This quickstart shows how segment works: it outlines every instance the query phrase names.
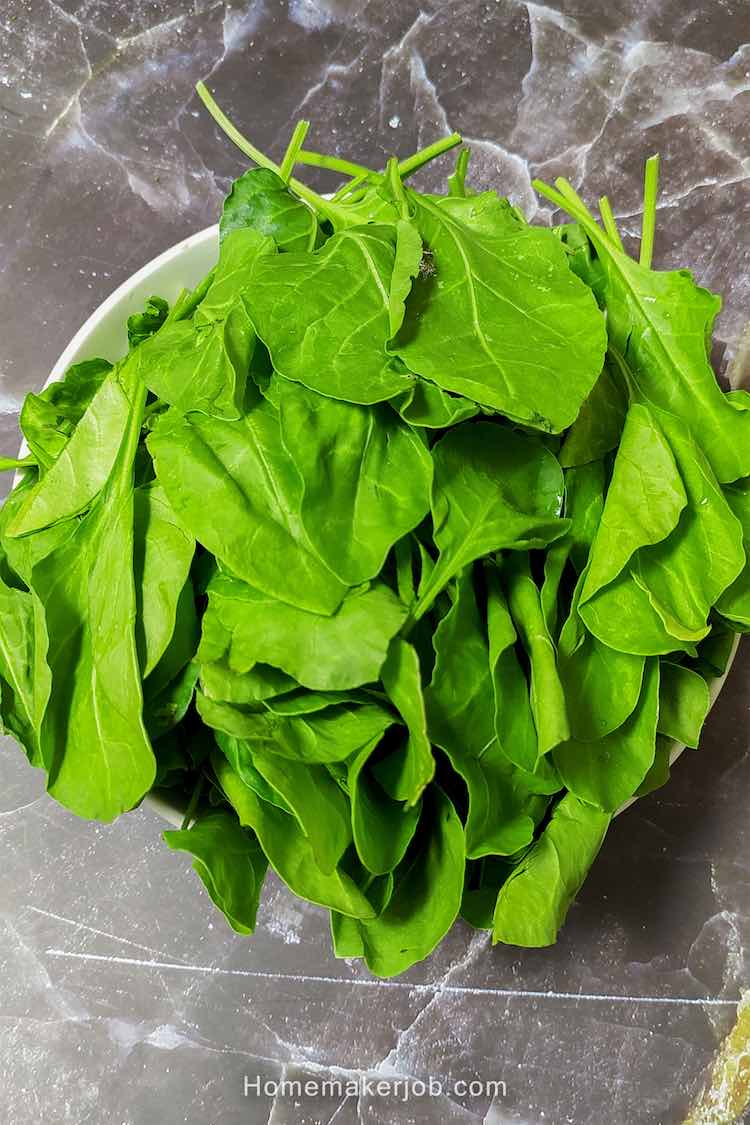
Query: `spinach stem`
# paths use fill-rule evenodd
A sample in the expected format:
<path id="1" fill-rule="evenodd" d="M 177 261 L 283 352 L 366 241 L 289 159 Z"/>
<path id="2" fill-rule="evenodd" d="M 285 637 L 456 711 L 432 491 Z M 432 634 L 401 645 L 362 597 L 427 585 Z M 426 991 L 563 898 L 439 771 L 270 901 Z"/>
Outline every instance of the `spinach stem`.
<path id="1" fill-rule="evenodd" d="M 399 163 L 399 171 L 402 180 L 437 157 L 461 144 L 462 136 L 456 132 L 435 142 Z"/>
<path id="2" fill-rule="evenodd" d="M 659 169 L 659 155 L 653 155 L 646 160 L 644 179 L 643 212 L 639 262 L 643 266 L 650 269 L 653 254 L 656 214 L 656 203 L 658 187 Z"/>
<path id="3" fill-rule="evenodd" d="M 605 230 L 617 248 L 624 253 L 624 249 L 611 205 L 607 196 L 600 197 L 599 204 L 599 209 Z"/>
<path id="4" fill-rule="evenodd" d="M 386 174 L 386 178 L 393 196 L 399 207 L 401 218 L 407 220 L 409 215 L 409 209 L 402 180 L 400 176 L 398 163 L 395 158 L 390 158 L 387 165 Z"/>
<path id="5" fill-rule="evenodd" d="M 310 122 L 306 120 L 300 120 L 295 127 L 280 166 L 279 175 L 287 183 L 298 157 L 310 126 Z"/>
<path id="6" fill-rule="evenodd" d="M 448 177 L 449 194 L 453 196 L 465 197 L 466 193 L 465 186 L 465 180 L 469 161 L 471 153 L 469 148 L 465 147 L 459 153 L 456 162 L 456 166 L 453 174 Z"/>
<path id="7" fill-rule="evenodd" d="M 201 773 L 194 788 L 181 825 L 181 831 L 187 830 L 193 820 L 200 796 L 204 781 L 204 775 Z"/>
<path id="8" fill-rule="evenodd" d="M 369 177 L 369 173 L 359 175 L 354 177 L 350 180 L 342 185 L 331 198 L 331 202 L 335 203 L 339 202 L 357 190 L 362 184 L 366 182 Z"/>
<path id="9" fill-rule="evenodd" d="M 331 170 L 364 180 L 368 178 L 381 183 L 385 178 L 384 174 L 344 159 L 308 150 L 301 150 L 297 157 L 299 163 Z M 461 135 L 456 132 L 447 137 L 439 140 L 398 163 L 398 172 L 401 179 L 405 179 L 432 160 L 462 143 Z"/>
<path id="10" fill-rule="evenodd" d="M 0 471 L 20 469 L 25 467 L 37 465 L 37 459 L 30 454 L 24 458 L 0 457 Z"/>
<path id="11" fill-rule="evenodd" d="M 196 85 L 196 91 L 204 105 L 217 124 L 242 152 L 260 166 L 279 174 L 280 167 L 242 135 L 220 108 L 203 82 L 199 81 Z M 316 211 L 327 217 L 330 213 L 328 202 L 303 183 L 291 177 L 288 182 L 295 192 Z"/>
<path id="12" fill-rule="evenodd" d="M 382 176 L 378 173 L 363 166 L 345 159 L 309 150 L 302 149 L 298 154 L 297 160 L 300 164 L 323 168 L 342 173 L 352 177 L 373 178 L 381 181 Z"/>

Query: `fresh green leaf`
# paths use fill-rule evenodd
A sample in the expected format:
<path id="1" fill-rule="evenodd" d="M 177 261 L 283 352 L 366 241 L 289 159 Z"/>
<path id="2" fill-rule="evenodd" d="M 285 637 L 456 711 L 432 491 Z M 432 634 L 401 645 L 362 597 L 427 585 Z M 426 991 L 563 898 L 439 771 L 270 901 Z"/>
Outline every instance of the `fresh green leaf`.
<path id="1" fill-rule="evenodd" d="M 419 833 L 396 872 L 393 894 L 388 904 L 378 917 L 368 920 L 360 917 L 358 924 L 364 958 L 371 972 L 380 977 L 394 976 L 430 954 L 453 923 L 460 907 L 464 865 L 463 833 L 460 822 L 451 803 L 436 785 L 426 792 Z"/>
<path id="2" fill-rule="evenodd" d="M 528 947 L 543 947 L 553 944 L 570 907 L 599 851 L 611 819 L 609 815 L 581 802 L 572 794 L 566 794 L 556 806 L 549 822 L 539 838 L 510 875 L 499 891 L 493 919 L 493 942 Z"/>
<path id="3" fill-rule="evenodd" d="M 368 589 L 352 590 L 332 615 L 326 616 L 299 609 L 261 593 L 245 583 L 225 574 L 218 574 L 208 586 L 209 604 L 204 616 L 200 655 L 202 661 L 213 662 L 226 656 L 230 669 L 238 673 L 248 673 L 256 663 L 266 663 L 284 671 L 298 683 L 316 690 L 339 690 L 377 681 L 388 651 L 389 643 L 404 622 L 407 609 L 382 582 Z"/>
<path id="4" fill-rule="evenodd" d="M 312 763 L 321 763 L 343 761 L 374 739 L 379 737 L 394 723 L 394 717 L 385 709 L 374 703 L 365 705 L 339 704 L 309 715 L 279 716 L 267 711 L 260 712 L 213 700 L 198 692 L 196 698 L 198 711 L 206 725 L 237 738 L 248 740 L 255 749 L 277 754 L 282 758 Z"/>
<path id="5" fill-rule="evenodd" d="M 294 817 L 270 803 L 264 802 L 240 778 L 222 755 L 217 752 L 212 756 L 212 764 L 218 783 L 236 812 L 242 825 L 253 829 L 259 839 L 261 847 L 275 871 L 293 892 L 312 902 L 354 917 L 365 918 L 374 916 L 375 912 L 371 904 L 350 876 L 338 869 L 330 873 L 321 872 L 315 859 L 312 845 L 298 826 Z"/>
<path id="6" fill-rule="evenodd" d="M 394 347 L 408 368 L 442 387 L 538 429 L 560 432 L 573 422 L 601 370 L 606 342 L 605 324 L 592 295 L 568 267 L 563 247 L 550 231 L 519 222 L 507 202 L 488 191 L 478 196 L 434 199 L 409 193 L 419 231 L 427 247 L 432 269 L 422 271 L 414 286 L 405 323 Z"/>
<path id="7" fill-rule="evenodd" d="M 464 424 L 451 430 L 433 449 L 434 481 L 431 502 L 435 542 L 441 552 L 438 561 L 428 580 L 421 589 L 414 615 L 417 619 L 429 608 L 437 595 L 457 573 L 474 560 L 504 548 L 519 550 L 546 546 L 566 532 L 569 523 L 559 517 L 563 496 L 563 476 L 557 461 L 537 439 L 485 422 Z"/>
<path id="8" fill-rule="evenodd" d="M 131 349 L 137 346 L 157 332 L 163 324 L 169 312 L 169 303 L 159 296 L 151 296 L 147 300 L 143 311 L 129 316 L 127 322 L 128 343 Z"/>
<path id="9" fill-rule="evenodd" d="M 133 561 L 137 608 L 136 637 L 141 672 L 144 679 L 152 672 L 165 652 L 174 632 L 178 601 L 187 580 L 195 548 L 195 541 L 178 523 L 161 484 L 155 481 L 134 490 L 134 557 Z"/>
<path id="10" fill-rule="evenodd" d="M 663 659 L 660 663 L 660 674 L 658 732 L 680 743 L 694 748 L 698 746 L 701 730 L 708 713 L 711 701 L 707 683 L 702 676 L 688 668 Z"/>
<path id="11" fill-rule="evenodd" d="M 33 567 L 31 588 L 42 607 L 48 639 L 47 662 L 51 675 L 51 691 L 39 734 L 41 758 L 49 772 L 49 793 L 79 816 L 109 820 L 137 804 L 155 781 L 156 764 L 142 719 L 142 694 L 135 636 L 136 596 L 133 574 L 134 520 L 132 473 L 146 391 L 133 373 L 133 367 L 126 365 L 120 370 L 119 392 L 128 403 L 128 414 L 122 425 L 118 452 L 110 476 L 92 509 L 67 539 Z"/>
<path id="12" fill-rule="evenodd" d="M 573 739 L 553 750 L 554 762 L 566 787 L 581 800 L 594 805 L 608 813 L 614 813 L 640 786 L 654 761 L 659 703 L 659 661 L 652 657 L 646 663 L 643 673 L 643 681 L 638 704 L 628 719 L 616 729 L 597 741 L 581 742 Z"/>
<path id="13" fill-rule="evenodd" d="M 232 929 L 241 934 L 250 934 L 254 931 L 259 900 L 267 867 L 267 861 L 254 834 L 241 826 L 233 814 L 226 811 L 213 811 L 203 815 L 188 830 L 163 832 L 163 837 L 170 849 L 188 852 L 193 856 L 193 867 L 206 888 L 211 899 L 223 914 Z"/>
<path id="14" fill-rule="evenodd" d="M 314 212 L 289 190 L 286 183 L 273 171 L 263 168 L 252 168 L 235 180 L 224 202 L 220 224 L 220 237 L 222 241 L 235 229 L 251 228 L 263 235 L 272 237 L 280 250 L 298 252 L 310 251 L 314 248 L 318 237 L 318 224 Z"/>
<path id="15" fill-rule="evenodd" d="M 401 716 L 408 729 L 407 741 L 379 763 L 376 775 L 385 785 L 390 795 L 400 801 L 405 801 L 411 806 L 416 803 L 435 774 L 435 764 L 427 731 L 427 721 L 423 696 L 419 657 L 413 646 L 398 637 L 391 644 L 388 656 L 381 670 L 382 683 L 388 697 Z"/>
<path id="16" fill-rule="evenodd" d="M 400 421 L 387 405 L 369 407 L 334 401 L 295 384 L 279 386 L 281 436 L 303 483 L 300 513 L 305 532 L 318 555 L 343 582 L 353 586 L 375 577 L 381 571 L 388 553 L 395 542 L 422 521 L 429 508 L 433 464 L 428 450 L 411 428 Z"/>
<path id="17" fill-rule="evenodd" d="M 270 352 L 275 370 L 283 377 L 298 382 L 328 397 L 365 404 L 383 401 L 408 388 L 411 378 L 386 351 L 386 342 L 392 334 L 391 282 L 395 263 L 395 230 L 390 227 L 375 224 L 343 231 L 332 236 L 321 248 L 309 254 L 289 254 L 257 259 L 244 299 L 256 331 Z"/>
<path id="18" fill-rule="evenodd" d="M 5 529 L 8 536 L 22 536 L 60 522 L 86 510 L 100 492 L 112 472 L 120 447 L 121 439 L 131 413 L 131 402 L 124 368 L 116 368 L 107 374 L 68 441 L 44 475 L 30 490 L 24 502 Z"/>
<path id="19" fill-rule="evenodd" d="M 162 416 L 146 441 L 153 457 L 158 478 L 181 525 L 235 575 L 265 593 L 314 612 L 332 614 L 344 598 L 345 586 L 326 568 L 309 547 L 299 520 L 301 486 L 293 465 L 280 443 L 277 413 L 265 399 L 240 420 L 229 422 L 197 415 L 185 418 L 173 409 Z"/>

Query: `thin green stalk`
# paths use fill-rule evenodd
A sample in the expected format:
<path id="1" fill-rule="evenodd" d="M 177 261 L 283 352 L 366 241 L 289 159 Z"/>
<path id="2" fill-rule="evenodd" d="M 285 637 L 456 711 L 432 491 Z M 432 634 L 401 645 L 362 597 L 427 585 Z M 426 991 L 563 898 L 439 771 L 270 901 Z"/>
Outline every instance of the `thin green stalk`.
<path id="1" fill-rule="evenodd" d="M 366 182 L 370 175 L 360 174 L 342 185 L 332 197 L 331 200 L 332 203 L 337 203 L 348 197 Z"/>
<path id="2" fill-rule="evenodd" d="M 555 183 L 560 190 L 551 187 L 542 181 L 536 179 L 531 183 L 537 192 L 580 224 L 592 240 L 607 243 L 607 238 L 604 232 L 578 195 L 567 181 L 559 179 Z"/>
<path id="3" fill-rule="evenodd" d="M 280 166 L 279 176 L 286 182 L 288 182 L 310 126 L 310 122 L 306 120 L 300 120 L 295 127 Z"/>
<path id="4" fill-rule="evenodd" d="M 644 179 L 643 213 L 639 263 L 646 268 L 650 268 L 652 260 L 654 243 L 656 215 L 656 202 L 658 189 L 659 167 L 659 155 L 653 155 L 646 160 Z"/>
<path id="5" fill-rule="evenodd" d="M 382 181 L 382 175 L 363 166 L 345 159 L 316 152 L 302 149 L 298 154 L 297 159 L 300 164 L 332 170 L 353 177 L 373 178 Z"/>
<path id="6" fill-rule="evenodd" d="M 204 781 L 204 775 L 201 774 L 194 789 L 187 807 L 181 826 L 181 830 L 184 831 L 189 828 L 194 816 L 197 807 Z"/>
<path id="7" fill-rule="evenodd" d="M 199 81 L 196 85 L 196 91 L 204 105 L 217 124 L 241 151 L 260 166 L 280 174 L 281 168 L 242 135 L 220 108 L 203 82 Z M 288 182 L 290 187 L 315 210 L 327 217 L 332 213 L 327 201 L 300 181 L 290 177 Z"/>
<path id="8" fill-rule="evenodd" d="M 359 176 L 381 182 L 384 178 L 384 174 L 350 161 L 340 158 L 308 150 L 302 150 L 298 156 L 299 163 L 328 169 L 354 177 Z M 462 143 L 461 134 L 455 133 L 439 140 L 398 163 L 398 172 L 401 179 L 405 179 L 432 160 Z"/>
<path id="9" fill-rule="evenodd" d="M 14 470 L 30 466 L 35 466 L 37 463 L 36 459 L 31 455 L 24 458 L 0 457 L 0 471 Z"/>
<path id="10" fill-rule="evenodd" d="M 461 150 L 458 155 L 454 172 L 448 178 L 449 194 L 454 196 L 465 197 L 466 193 L 465 184 L 465 180 L 471 152 L 467 146 Z"/>
<path id="11" fill-rule="evenodd" d="M 580 196 L 575 190 L 568 180 L 563 177 L 558 177 L 555 181 L 555 186 L 563 198 L 567 200 L 570 206 L 575 207 L 578 212 L 585 214 L 590 220 L 596 222 Z"/>
<path id="12" fill-rule="evenodd" d="M 144 421 L 155 413 L 168 409 L 168 404 L 162 400 L 157 398 L 152 402 L 144 407 L 143 418 Z"/>
<path id="13" fill-rule="evenodd" d="M 203 82 L 198 80 L 195 89 L 202 102 L 214 120 L 229 138 L 248 156 L 258 165 L 279 173 L 280 168 L 241 134 L 220 108 Z"/>
<path id="14" fill-rule="evenodd" d="M 399 172 L 402 179 L 406 178 L 437 157 L 461 144 L 462 136 L 458 133 L 454 133 L 449 136 L 435 142 L 399 163 Z"/>
<path id="15" fill-rule="evenodd" d="M 600 197 L 599 204 L 599 208 L 605 230 L 610 238 L 619 250 L 624 252 L 624 249 L 612 208 L 607 196 Z"/>
<path id="16" fill-rule="evenodd" d="M 387 165 L 386 174 L 386 179 L 393 194 L 394 199 L 398 204 L 402 219 L 408 219 L 409 215 L 409 209 L 402 180 L 399 174 L 399 170 L 398 163 L 395 158 L 390 158 Z"/>

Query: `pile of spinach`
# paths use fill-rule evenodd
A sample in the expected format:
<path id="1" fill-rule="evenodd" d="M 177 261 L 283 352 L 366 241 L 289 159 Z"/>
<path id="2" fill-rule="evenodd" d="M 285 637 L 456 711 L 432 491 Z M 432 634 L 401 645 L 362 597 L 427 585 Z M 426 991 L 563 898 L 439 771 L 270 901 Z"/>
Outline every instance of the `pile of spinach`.
<path id="1" fill-rule="evenodd" d="M 725 669 L 735 636 L 750 624 L 750 395 L 720 390 L 706 356 L 718 300 L 687 273 L 651 270 L 657 162 L 647 164 L 640 261 L 626 255 L 606 199 L 598 222 L 566 181 L 537 188 L 572 220 L 552 230 L 531 226 L 506 199 L 466 187 L 467 149 L 461 149 L 445 195 L 420 194 L 408 186 L 408 175 L 461 140 L 453 136 L 380 173 L 302 148 L 308 125 L 300 123 L 278 167 L 240 136 L 200 86 L 210 112 L 257 165 L 236 180 L 224 204 L 217 265 L 195 291 L 182 293 L 171 308 L 158 296 L 127 323 L 131 350 L 116 364 L 90 359 L 24 403 L 20 424 L 30 450 L 0 514 L 0 700 L 3 726 L 46 773 L 49 793 L 79 816 L 109 821 L 158 788 L 188 806 L 182 830 L 165 832 L 168 847 L 188 852 L 210 895 L 236 932 L 251 934 L 268 864 L 294 893 L 329 910 L 335 951 L 387 977 L 429 954 L 459 915 L 502 942 L 531 946 L 552 943 L 619 806 L 667 781 L 671 739 L 696 747 L 709 704 L 709 681 Z M 299 164 L 325 166 L 347 177 L 336 195 L 324 199 L 290 175 Z"/>

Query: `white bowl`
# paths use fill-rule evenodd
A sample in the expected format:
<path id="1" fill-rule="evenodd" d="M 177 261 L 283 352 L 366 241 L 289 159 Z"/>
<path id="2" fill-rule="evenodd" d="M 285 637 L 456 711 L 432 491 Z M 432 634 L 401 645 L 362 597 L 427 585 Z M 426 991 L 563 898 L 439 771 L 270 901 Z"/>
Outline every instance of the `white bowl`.
<path id="1" fill-rule="evenodd" d="M 70 365 L 79 361 L 99 356 L 114 362 L 127 352 L 128 345 L 126 323 L 128 316 L 142 310 L 147 299 L 153 295 L 163 296 L 171 304 L 182 290 L 195 288 L 216 262 L 218 255 L 218 225 L 213 225 L 177 243 L 140 269 L 103 301 L 74 336 L 53 367 L 44 386 L 61 379 Z M 146 803 L 172 823 L 180 825 L 185 810 L 166 790 L 149 794 L 145 799 Z M 734 659 L 739 641 L 737 636 L 725 674 L 710 683 L 711 705 L 715 702 Z M 674 741 L 669 760 L 673 763 L 686 747 Z M 634 798 L 621 807 L 618 814 L 633 803 Z M 27 450 L 24 441 L 21 448 L 22 456 Z"/>

